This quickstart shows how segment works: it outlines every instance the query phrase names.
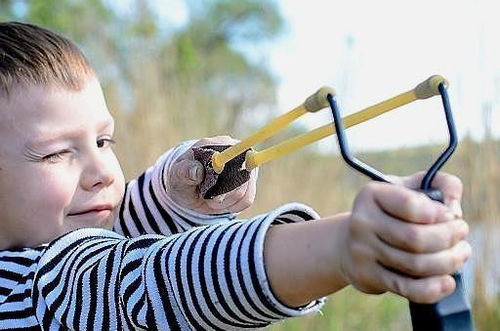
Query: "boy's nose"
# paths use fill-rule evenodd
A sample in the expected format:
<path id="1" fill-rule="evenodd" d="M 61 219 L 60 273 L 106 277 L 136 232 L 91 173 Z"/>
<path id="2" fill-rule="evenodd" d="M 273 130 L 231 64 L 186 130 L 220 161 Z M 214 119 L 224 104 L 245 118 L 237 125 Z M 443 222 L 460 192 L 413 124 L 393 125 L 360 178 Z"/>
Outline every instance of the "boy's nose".
<path id="1" fill-rule="evenodd" d="M 112 166 L 104 155 L 99 155 L 103 152 L 97 151 L 86 163 L 85 168 L 82 174 L 81 182 L 83 189 L 89 191 L 109 186 L 114 182 L 114 174 L 112 170 Z"/>

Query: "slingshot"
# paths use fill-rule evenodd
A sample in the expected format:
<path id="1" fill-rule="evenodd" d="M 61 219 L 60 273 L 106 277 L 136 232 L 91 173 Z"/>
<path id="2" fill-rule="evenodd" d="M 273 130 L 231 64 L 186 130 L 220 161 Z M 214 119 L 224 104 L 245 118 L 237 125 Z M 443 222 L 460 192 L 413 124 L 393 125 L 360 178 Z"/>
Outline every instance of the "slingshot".
<path id="1" fill-rule="evenodd" d="M 255 145 L 271 137 L 301 116 L 309 112 L 314 113 L 328 106 L 327 95 L 336 95 L 335 90 L 328 87 L 323 87 L 305 100 L 303 104 L 280 116 L 247 138 L 221 152 L 214 153 L 212 157 L 212 165 L 216 173 L 221 173 L 227 162 Z M 446 80 L 440 76 L 435 75 L 429 78 L 411 90 L 349 115 L 343 119 L 344 127 L 348 128 L 373 118 L 394 109 L 417 100 L 426 99 L 438 94 L 437 86 Z M 336 129 L 330 123 L 299 136 L 286 140 L 279 144 L 261 151 L 250 151 L 245 154 L 245 168 L 249 171 L 257 167 L 319 140 L 336 133 Z"/>
<path id="2" fill-rule="evenodd" d="M 462 272 L 458 272 L 452 275 L 456 282 L 456 288 L 453 293 L 434 304 L 419 304 L 410 302 L 410 308 L 413 330 L 418 331 L 470 331 L 474 330 L 471 313 L 470 304 L 466 295 L 463 280 Z M 438 190 L 431 188 L 432 181 L 437 172 L 449 158 L 457 146 L 457 137 L 447 93 L 446 82 L 443 78 L 432 78 L 438 76 L 433 76 L 428 81 L 430 85 L 426 85 L 434 95 L 440 93 L 444 109 L 450 138 L 448 146 L 429 169 L 425 175 L 421 183 L 420 190 L 432 199 L 443 203 L 443 194 Z M 349 149 L 344 131 L 344 126 L 340 117 L 335 97 L 333 94 L 328 94 L 327 99 L 331 108 L 341 153 L 346 162 L 355 169 L 377 181 L 390 182 L 385 175 L 367 165 L 353 156 Z"/>
<path id="3" fill-rule="evenodd" d="M 276 145 L 260 151 L 252 150 L 253 146 L 273 136 L 295 120 L 307 113 L 313 113 L 328 107 L 327 95 L 335 96 L 335 89 L 324 87 L 309 97 L 300 105 L 288 112 L 276 118 L 247 138 L 232 146 L 207 146 L 195 149 L 195 158 L 203 164 L 206 170 L 206 179 L 200 186 L 200 192 L 204 198 L 212 198 L 217 195 L 225 193 L 239 186 L 249 179 L 249 171 L 262 165 L 333 134 L 336 133 L 336 129 L 330 123 L 306 133 L 284 141 Z M 352 114 L 343 119 L 344 126 L 348 128 L 414 101 L 426 99 L 438 94 L 438 86 L 445 81 L 443 77 L 435 75 L 420 83 L 415 88 Z"/>

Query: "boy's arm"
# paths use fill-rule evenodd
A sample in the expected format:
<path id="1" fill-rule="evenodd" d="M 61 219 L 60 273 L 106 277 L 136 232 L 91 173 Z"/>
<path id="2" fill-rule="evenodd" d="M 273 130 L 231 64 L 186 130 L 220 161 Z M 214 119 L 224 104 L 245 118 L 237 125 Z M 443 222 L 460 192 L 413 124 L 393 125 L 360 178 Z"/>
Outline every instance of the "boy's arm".
<path id="1" fill-rule="evenodd" d="M 253 172 L 249 181 L 238 188 L 224 195 L 210 200 L 201 198 L 196 187 L 204 178 L 203 168 L 199 162 L 190 160 L 192 146 L 202 144 L 234 144 L 235 140 L 228 137 L 215 137 L 213 138 L 206 138 L 199 141 L 188 141 L 168 151 L 159 158 L 156 163 L 136 179 L 131 180 L 127 185 L 118 216 L 114 225 L 114 230 L 128 237 L 132 237 L 144 234 L 161 234 L 168 235 L 185 231 L 193 227 L 218 223 L 234 219 L 236 213 L 250 206 L 255 198 L 256 172 Z M 201 166 L 201 170 L 190 174 L 190 169 L 195 170 Z"/>
<path id="2" fill-rule="evenodd" d="M 274 321 L 290 316 L 302 315 L 318 309 L 324 300 L 315 300 L 300 308 L 289 307 L 280 302 L 275 296 L 269 285 L 264 262 L 264 239 L 270 225 L 311 220 L 319 216 L 308 207 L 297 204 L 291 204 L 245 222 L 232 221 L 204 227 L 198 227 L 180 234 L 169 236 L 150 235 L 129 239 L 110 231 L 99 229 L 83 229 L 72 232 L 51 243 L 40 259 L 33 286 L 33 302 L 38 320 L 44 329 L 57 325 L 72 329 L 160 329 L 233 330 L 263 327 Z"/>
<path id="3" fill-rule="evenodd" d="M 455 283 L 450 275 L 459 269 L 470 255 L 470 246 L 464 239 L 468 232 L 468 226 L 462 218 L 460 203 L 462 189 L 460 181 L 455 177 L 439 173 L 434 180 L 436 187 L 444 193 L 446 205 L 431 200 L 423 194 L 402 186 L 375 182 L 368 184 L 357 197 L 352 212 L 319 221 L 273 227 L 267 232 L 265 256 L 267 264 L 267 271 L 271 285 L 277 295 L 285 304 L 297 306 L 315 298 L 330 294 L 349 284 L 364 292 L 375 294 L 390 291 L 403 296 L 417 303 L 433 303 L 454 291 Z M 421 181 L 422 174 L 400 180 L 400 184 L 416 189 Z"/>

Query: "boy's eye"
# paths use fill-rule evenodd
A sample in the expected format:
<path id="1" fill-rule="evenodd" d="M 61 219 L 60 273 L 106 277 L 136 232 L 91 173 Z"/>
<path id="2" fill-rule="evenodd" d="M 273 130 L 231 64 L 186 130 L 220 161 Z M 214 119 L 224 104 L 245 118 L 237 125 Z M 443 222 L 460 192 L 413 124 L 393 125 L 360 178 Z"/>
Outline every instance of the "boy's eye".
<path id="1" fill-rule="evenodd" d="M 115 142 L 112 138 L 108 137 L 104 137 L 97 140 L 97 147 L 100 148 L 108 147 L 109 146 L 115 144 Z"/>
<path id="2" fill-rule="evenodd" d="M 42 161 L 48 162 L 51 163 L 55 163 L 64 159 L 64 157 L 70 153 L 70 151 L 68 150 L 65 150 L 61 151 L 47 155 L 43 157 L 42 156 Z"/>

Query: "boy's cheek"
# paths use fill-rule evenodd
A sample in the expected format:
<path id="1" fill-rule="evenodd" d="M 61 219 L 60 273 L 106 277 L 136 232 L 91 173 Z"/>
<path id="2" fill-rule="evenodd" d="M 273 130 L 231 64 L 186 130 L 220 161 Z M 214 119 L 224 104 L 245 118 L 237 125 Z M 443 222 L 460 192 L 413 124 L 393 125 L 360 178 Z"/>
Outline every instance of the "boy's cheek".
<path id="1" fill-rule="evenodd" d="M 69 210 L 67 210 L 71 204 L 73 195 L 72 194 L 72 190 L 69 190 L 69 187 L 65 187 L 60 185 L 48 185 L 47 188 L 49 193 L 45 197 L 41 191 L 40 194 L 36 208 L 40 210 L 38 212 L 45 215 L 48 218 L 53 220 L 58 223 L 61 221 L 65 214 L 69 212 Z"/>
<path id="2" fill-rule="evenodd" d="M 49 218 L 60 220 L 63 215 L 69 211 L 74 195 L 77 189 L 78 181 L 77 176 L 64 176 L 64 172 L 48 172 L 40 174 L 40 179 L 33 188 L 33 192 L 36 196 L 32 199 L 37 202 L 35 208 L 41 209 L 37 212 L 45 214 Z"/>
<path id="3" fill-rule="evenodd" d="M 64 223 L 64 218 L 66 199 L 63 199 L 65 193 L 58 190 L 53 187 L 49 194 L 39 191 L 34 191 L 28 196 L 24 196 L 20 197 L 19 201 L 24 207 L 20 209 L 22 215 L 18 215 L 18 218 L 22 224 L 18 224 L 23 228 L 21 233 L 25 233 L 29 238 L 28 239 L 39 243 L 48 241 L 62 234 Z"/>
<path id="4" fill-rule="evenodd" d="M 125 193 L 125 181 L 124 177 L 122 173 L 119 174 L 121 175 L 117 175 L 113 184 L 114 188 L 113 186 L 112 192 L 113 190 L 114 199 L 116 203 L 115 210 L 115 214 L 118 209 L 119 209 L 120 205 Z"/>
<path id="5" fill-rule="evenodd" d="M 113 183 L 115 190 L 115 192 L 120 200 L 121 200 L 124 194 L 125 188 L 125 180 L 123 171 L 119 162 L 119 161 L 114 153 L 114 152 L 110 155 L 109 165 L 110 163 L 114 176 L 114 183 Z"/>

